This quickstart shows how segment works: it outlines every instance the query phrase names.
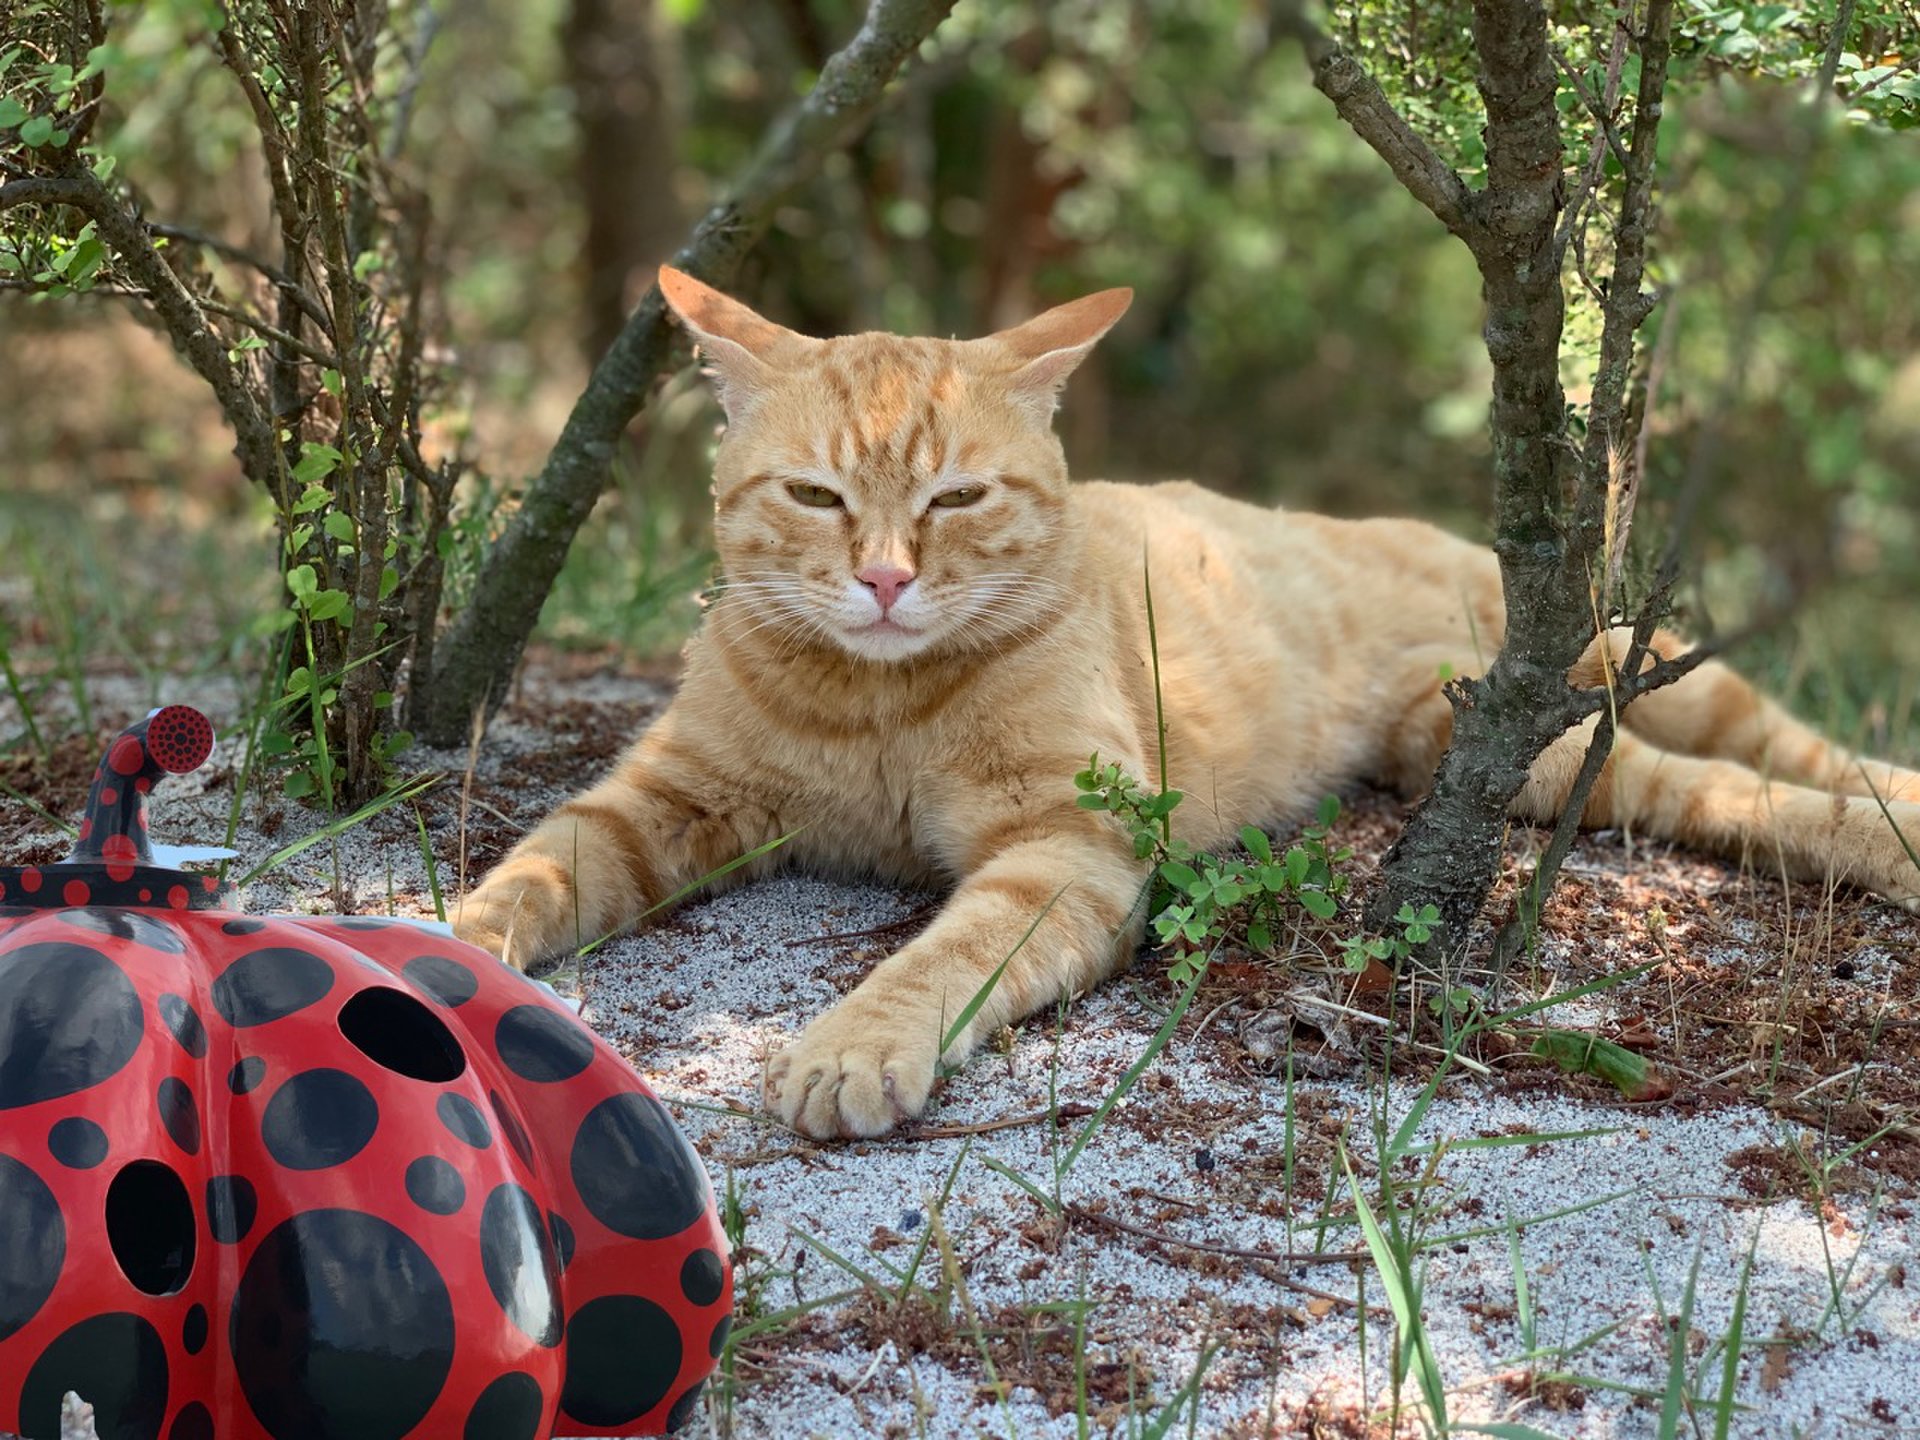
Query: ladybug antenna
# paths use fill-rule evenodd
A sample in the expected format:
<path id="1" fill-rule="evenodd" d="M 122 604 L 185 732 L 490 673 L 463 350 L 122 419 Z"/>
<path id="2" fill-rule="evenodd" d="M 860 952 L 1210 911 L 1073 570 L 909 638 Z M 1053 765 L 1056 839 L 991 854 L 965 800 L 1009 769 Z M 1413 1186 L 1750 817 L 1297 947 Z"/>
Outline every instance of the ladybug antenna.
<path id="1" fill-rule="evenodd" d="M 167 774 L 185 774 L 199 767 L 210 756 L 214 737 L 212 724 L 201 711 L 186 705 L 171 705 L 156 710 L 128 727 L 112 741 L 95 772 L 79 837 L 69 860 L 78 861 L 101 860 L 142 863 L 153 859 L 147 832 L 145 800 L 154 783 Z"/>

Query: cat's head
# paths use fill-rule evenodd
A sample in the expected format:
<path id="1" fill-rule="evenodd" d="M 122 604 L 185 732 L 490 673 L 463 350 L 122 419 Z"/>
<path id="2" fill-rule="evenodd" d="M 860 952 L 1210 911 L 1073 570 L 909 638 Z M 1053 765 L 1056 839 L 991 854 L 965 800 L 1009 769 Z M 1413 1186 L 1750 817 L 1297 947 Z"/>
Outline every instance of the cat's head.
<path id="1" fill-rule="evenodd" d="M 762 635 L 784 643 L 833 645 L 865 661 L 890 662 L 930 653 L 994 647 L 1019 630 L 1043 624 L 1069 596 L 1059 567 L 1069 538 L 1066 461 L 1050 423 L 1061 384 L 1132 301 L 1129 289 L 1102 291 L 988 338 L 958 342 L 873 333 L 820 341 L 786 330 L 680 271 L 661 269 L 662 294 L 699 344 L 729 420 L 715 463 L 715 537 L 730 604 L 740 604 Z"/>

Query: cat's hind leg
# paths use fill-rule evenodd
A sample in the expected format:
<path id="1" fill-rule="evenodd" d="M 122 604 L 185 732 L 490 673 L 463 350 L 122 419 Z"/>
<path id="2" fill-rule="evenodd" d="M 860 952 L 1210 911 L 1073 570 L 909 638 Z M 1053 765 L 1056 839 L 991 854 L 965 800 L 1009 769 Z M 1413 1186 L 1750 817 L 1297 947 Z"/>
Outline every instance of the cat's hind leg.
<path id="1" fill-rule="evenodd" d="M 1882 761 L 1856 755 L 1806 725 L 1723 662 L 1708 660 L 1682 679 L 1636 700 L 1622 714 L 1625 727 L 1660 750 L 1699 758 L 1731 760 L 1772 778 L 1848 795 L 1920 801 L 1920 774 Z M 1603 685 L 1600 644 L 1597 640 L 1569 674 L 1575 685 Z M 1670 659 L 1691 648 L 1680 636 L 1657 631 L 1652 648 Z M 1609 637 L 1616 665 L 1624 662 L 1631 632 L 1621 626 Z"/>
<path id="2" fill-rule="evenodd" d="M 1890 800 L 1885 814 L 1877 801 L 1774 780 L 1732 760 L 1677 754 L 1654 747 L 1631 729 L 1620 733 L 1582 812 L 1583 826 L 1629 826 L 1638 833 L 1677 841 L 1732 859 L 1747 859 L 1798 879 L 1847 882 L 1920 910 L 1920 870 L 1909 856 L 1901 837 L 1920 849 L 1920 803 Z M 1552 743 L 1540 756 L 1513 807 L 1515 813 L 1539 823 L 1552 823 L 1562 811 L 1598 720 L 1593 716 Z"/>

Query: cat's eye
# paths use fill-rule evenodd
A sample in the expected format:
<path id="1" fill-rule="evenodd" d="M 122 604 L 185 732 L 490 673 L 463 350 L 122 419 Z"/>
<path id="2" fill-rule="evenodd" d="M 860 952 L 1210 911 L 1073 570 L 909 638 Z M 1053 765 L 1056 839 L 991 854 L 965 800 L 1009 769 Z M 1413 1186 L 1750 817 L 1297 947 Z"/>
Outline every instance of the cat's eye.
<path id="1" fill-rule="evenodd" d="M 931 502 L 932 506 L 939 508 L 963 508 L 976 504 L 986 494 L 986 487 L 979 485 L 969 485 L 950 490 L 937 495 Z"/>
<path id="2" fill-rule="evenodd" d="M 826 486 L 795 481 L 788 483 L 786 487 L 790 495 L 802 505 L 818 508 L 830 508 L 843 504 L 840 495 Z"/>

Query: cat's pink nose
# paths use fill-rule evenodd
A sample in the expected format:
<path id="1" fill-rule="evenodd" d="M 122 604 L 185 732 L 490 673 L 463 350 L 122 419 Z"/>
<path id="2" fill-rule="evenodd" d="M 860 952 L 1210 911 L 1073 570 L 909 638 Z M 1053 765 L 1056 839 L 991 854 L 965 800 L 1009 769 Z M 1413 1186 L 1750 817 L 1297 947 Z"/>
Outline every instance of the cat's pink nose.
<path id="1" fill-rule="evenodd" d="M 915 577 L 915 571 L 891 566 L 875 565 L 863 568 L 855 573 L 855 578 L 874 592 L 884 616 L 896 602 L 901 592 Z"/>

